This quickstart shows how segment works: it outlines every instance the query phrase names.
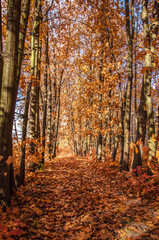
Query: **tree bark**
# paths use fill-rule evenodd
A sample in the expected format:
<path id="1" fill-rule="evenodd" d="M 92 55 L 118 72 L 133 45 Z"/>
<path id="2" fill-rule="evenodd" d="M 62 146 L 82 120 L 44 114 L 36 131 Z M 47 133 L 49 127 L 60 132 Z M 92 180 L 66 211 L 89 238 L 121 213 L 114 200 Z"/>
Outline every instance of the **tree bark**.
<path id="1" fill-rule="evenodd" d="M 0 169 L 0 188 L 4 193 L 4 202 L 9 205 L 11 198 L 11 190 L 14 185 L 13 164 L 7 165 L 6 161 L 10 155 L 12 157 L 12 130 L 13 122 L 15 107 L 18 84 L 16 77 L 18 54 L 19 31 L 20 23 L 21 0 L 8 0 L 7 15 L 7 22 L 6 37 L 4 58 L 3 67 L 2 83 L 1 88 L 0 111 L 0 156 L 4 156 L 0 163 L 1 164 Z"/>
<path id="2" fill-rule="evenodd" d="M 112 160 L 115 161 L 116 156 L 119 143 L 120 135 L 121 134 L 117 133 L 114 135 L 114 142 L 113 149 L 111 157 Z M 119 127 L 117 131 L 118 133 L 118 131 L 121 127 L 121 123 L 120 122 Z M 117 116 L 116 116 L 118 119 L 118 110 L 117 112 Z"/>
<path id="3" fill-rule="evenodd" d="M 51 132 L 52 122 L 51 124 L 52 118 L 51 120 L 52 116 L 52 92 L 51 79 L 49 75 L 48 88 L 48 98 L 47 103 L 48 101 L 47 108 L 47 115 L 48 113 L 47 118 L 47 148 L 49 156 L 49 160 L 51 160 L 52 152 L 52 130 Z"/>
<path id="4" fill-rule="evenodd" d="M 43 111 L 43 115 L 42 132 L 42 145 L 43 149 L 42 154 L 42 164 L 44 164 L 45 150 L 46 133 L 46 125 L 47 109 L 47 90 L 48 74 L 49 61 L 48 50 L 48 31 L 45 38 L 45 65 L 44 82 L 44 94 Z"/>
<path id="5" fill-rule="evenodd" d="M 55 134 L 55 138 L 53 144 L 53 157 L 56 157 L 57 145 L 58 132 L 59 128 L 60 113 L 60 106 L 61 100 L 60 102 L 61 98 L 61 81 L 58 88 L 58 104 L 57 119 L 56 130 Z"/>
<path id="6" fill-rule="evenodd" d="M 73 115 L 72 104 L 70 107 L 70 118 L 71 128 L 73 139 L 73 144 L 74 146 L 73 150 L 74 148 L 74 153 L 78 154 L 76 153 L 78 152 L 77 147 L 77 142 L 75 138 L 75 125 Z"/>
<path id="7" fill-rule="evenodd" d="M 1 4 L 1 0 L 0 1 L 0 98 L 1 96 L 1 90 L 2 80 L 3 66 L 3 59 L 2 52 L 3 51 L 2 44 L 2 17 Z"/>
<path id="8" fill-rule="evenodd" d="M 26 144 L 26 140 L 27 128 L 28 116 L 29 104 L 30 98 L 31 86 L 32 82 L 30 81 L 29 85 L 28 85 L 26 98 L 24 112 L 24 116 L 22 128 L 22 134 L 21 153 L 20 164 L 19 183 L 18 181 L 17 185 L 24 185 L 25 177 L 25 160 Z"/>
<path id="9" fill-rule="evenodd" d="M 59 83 L 58 89 L 56 90 L 57 92 L 56 91 L 57 96 L 56 94 L 57 102 L 57 119 L 56 128 L 53 129 L 55 129 L 53 143 L 53 150 L 52 148 L 53 152 L 52 150 L 53 154 L 53 157 L 56 157 L 57 146 L 57 142 L 59 127 L 60 119 L 60 115 L 61 99 L 61 89 L 63 77 L 64 72 L 66 64 L 66 60 L 65 60 L 63 68 L 61 71 Z M 67 48 L 67 52 L 68 54 L 68 50 Z"/>
<path id="10" fill-rule="evenodd" d="M 20 27 L 19 40 L 18 51 L 18 55 L 17 72 L 17 81 L 19 85 L 19 82 L 21 70 L 21 66 L 23 58 L 24 46 L 26 34 L 27 27 L 28 23 L 28 19 L 30 10 L 30 0 L 22 0 L 21 14 L 20 21 Z"/>
<path id="11" fill-rule="evenodd" d="M 55 50 L 55 46 L 53 49 L 53 70 L 54 76 L 53 89 L 52 98 L 53 96 L 52 103 L 53 101 L 52 111 L 53 119 L 51 128 L 52 132 L 51 130 L 53 137 L 53 144 L 54 146 L 54 142 L 56 131 L 56 125 L 57 109 L 57 76 L 56 61 Z M 54 153 L 54 149 L 53 147 L 53 151 Z M 51 148 L 51 145 L 50 146 Z"/>
<path id="12" fill-rule="evenodd" d="M 157 34 L 159 26 L 159 5 L 158 1 L 155 0 L 154 4 L 153 17 L 151 28 L 149 30 L 148 13 L 148 9 L 147 11 L 148 4 L 148 0 L 143 0 L 142 3 L 142 16 L 144 32 L 144 36 L 145 54 L 145 63 L 144 84 L 144 91 L 146 106 L 147 117 L 148 129 L 148 145 L 149 149 L 148 164 L 149 165 L 153 157 L 155 157 L 156 153 L 155 140 L 154 141 L 155 129 L 154 115 L 153 106 L 151 92 L 151 81 L 152 77 L 153 65 L 155 50 L 155 42 L 157 38 Z"/>
<path id="13" fill-rule="evenodd" d="M 130 129 L 131 111 L 131 101 L 132 91 L 133 73 L 133 36 L 134 38 L 133 27 L 131 32 L 131 29 L 129 11 L 129 0 L 125 0 L 125 5 L 126 23 L 126 30 L 128 45 L 128 79 L 126 91 L 126 95 L 125 112 L 125 117 L 124 122 L 125 120 L 124 131 L 124 140 L 123 155 L 123 159 L 121 163 L 121 167 L 123 171 L 124 170 L 128 171 L 129 169 L 129 162 L 130 144 Z M 134 3 L 134 1 L 133 0 L 132 3 L 132 7 Z"/>
<path id="14" fill-rule="evenodd" d="M 41 9 L 41 0 L 36 0 L 35 3 L 35 13 L 34 22 L 32 39 L 31 48 L 31 74 L 32 84 L 31 93 L 30 112 L 30 121 L 29 138 L 31 139 L 30 150 L 31 154 L 34 154 L 35 150 L 35 145 L 34 141 L 36 137 L 37 124 L 36 120 L 37 112 L 37 105 L 38 89 L 38 84 L 39 86 L 38 79 L 38 67 L 39 61 L 38 63 L 39 51 L 39 26 L 41 18 L 40 19 Z"/>
<path id="15" fill-rule="evenodd" d="M 142 166 L 142 159 L 143 155 L 142 146 L 143 146 L 145 142 L 146 130 L 146 121 L 147 115 L 145 109 L 146 109 L 145 104 L 144 87 L 144 82 L 143 80 L 141 93 L 140 104 L 137 113 L 137 119 L 136 136 L 136 141 L 135 139 L 136 146 L 134 148 L 134 153 L 132 162 L 131 167 L 131 169 L 137 169 L 138 166 Z"/>
<path id="16" fill-rule="evenodd" d="M 30 10 L 30 0 L 23 0 L 22 3 L 21 13 L 20 22 L 19 44 L 18 47 L 18 54 L 17 73 L 17 80 L 18 84 L 19 84 L 21 69 L 22 62 L 23 58 L 24 46 L 26 34 L 27 27 L 29 14 Z M 24 117 L 22 129 L 22 139 L 21 152 L 20 167 L 20 171 L 18 175 L 16 177 L 16 182 L 17 186 L 24 185 L 25 173 L 25 152 L 26 144 L 25 142 L 26 138 L 26 134 L 28 115 L 28 106 L 27 101 L 29 102 L 28 97 L 29 99 L 28 93 L 30 96 L 30 91 L 29 94 L 27 89 L 27 94 L 24 112 Z M 29 83 L 28 88 L 29 89 L 30 89 L 31 83 Z M 27 106 L 27 110 L 26 108 Z"/>
<path id="17" fill-rule="evenodd" d="M 98 98 L 99 106 L 99 122 L 98 124 L 99 130 L 97 138 L 97 147 L 96 152 L 97 158 L 98 160 L 102 160 L 102 144 L 103 138 L 101 133 L 102 129 L 102 110 L 101 112 L 102 104 L 102 93 L 99 93 L 99 100 Z M 103 67 L 103 52 L 102 50 L 102 55 L 100 60 L 101 64 L 100 62 L 99 77 L 99 89 L 101 92 L 101 87 L 104 82 L 104 78 L 102 73 Z"/>

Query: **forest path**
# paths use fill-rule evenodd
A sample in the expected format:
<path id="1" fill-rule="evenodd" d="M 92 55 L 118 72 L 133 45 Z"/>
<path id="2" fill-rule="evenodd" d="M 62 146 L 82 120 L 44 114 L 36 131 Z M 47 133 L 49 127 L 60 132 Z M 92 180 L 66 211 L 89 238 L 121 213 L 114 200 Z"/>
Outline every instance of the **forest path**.
<path id="1" fill-rule="evenodd" d="M 9 211 L 5 216 L 8 220 L 13 233 L 9 235 L 15 239 L 34 239 L 38 240 L 42 239 L 46 240 L 57 239 L 79 240 L 94 239 L 145 239 L 155 239 L 159 232 L 159 223 L 154 212 L 150 211 L 148 205 L 145 206 L 144 201 L 139 198 L 135 198 L 122 187 L 122 180 L 117 173 L 113 166 L 111 170 L 91 160 L 76 157 L 71 155 L 66 155 L 65 151 L 55 159 L 46 163 L 44 170 L 29 174 L 26 186 L 21 188 L 16 192 Z"/>

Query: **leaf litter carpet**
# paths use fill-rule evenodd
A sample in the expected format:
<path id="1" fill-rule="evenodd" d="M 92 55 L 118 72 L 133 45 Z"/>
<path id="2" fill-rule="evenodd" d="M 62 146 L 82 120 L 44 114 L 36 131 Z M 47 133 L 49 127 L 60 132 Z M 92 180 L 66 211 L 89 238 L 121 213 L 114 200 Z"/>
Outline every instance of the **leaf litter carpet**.
<path id="1" fill-rule="evenodd" d="M 65 155 L 65 151 L 55 159 L 46 163 L 44 170 L 29 174 L 25 187 L 21 187 L 14 194 L 11 206 L 5 214 L 1 212 L 0 233 L 0 239 L 34 239 L 38 240 L 42 239 L 46 240 L 53 239 L 85 240 L 90 239 L 124 239 L 159 239 L 159 209 L 157 193 L 152 191 L 153 198 L 146 197 L 147 195 L 140 196 L 138 190 L 134 190 L 137 185 L 134 184 L 132 179 L 124 173 L 119 173 L 119 169 L 114 165 L 108 164 L 102 164 L 87 158 L 80 158 L 73 156 Z"/>

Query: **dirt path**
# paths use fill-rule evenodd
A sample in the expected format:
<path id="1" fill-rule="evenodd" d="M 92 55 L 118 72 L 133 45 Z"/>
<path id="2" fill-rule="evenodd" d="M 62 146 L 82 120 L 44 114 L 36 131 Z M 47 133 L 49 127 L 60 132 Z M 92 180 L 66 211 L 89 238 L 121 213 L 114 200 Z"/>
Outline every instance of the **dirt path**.
<path id="1" fill-rule="evenodd" d="M 67 239 L 71 240 L 102 239 L 159 239 L 154 237 L 159 235 L 159 224 L 157 220 L 157 210 L 154 212 L 149 211 L 145 205 L 143 200 L 139 198 L 134 198 L 131 194 L 128 197 L 120 186 L 120 180 L 115 172 L 108 172 L 108 170 L 92 164 L 92 160 L 76 158 L 72 156 L 66 157 L 61 154 L 60 156 L 51 162 L 47 162 L 44 170 L 35 172 L 30 174 L 29 179 L 26 186 L 18 190 L 13 200 L 10 212 L 6 217 L 13 228 L 15 222 L 15 230 L 19 229 L 19 235 L 13 234 L 14 239 L 45 239 Z M 10 219 L 13 214 L 15 219 Z"/>

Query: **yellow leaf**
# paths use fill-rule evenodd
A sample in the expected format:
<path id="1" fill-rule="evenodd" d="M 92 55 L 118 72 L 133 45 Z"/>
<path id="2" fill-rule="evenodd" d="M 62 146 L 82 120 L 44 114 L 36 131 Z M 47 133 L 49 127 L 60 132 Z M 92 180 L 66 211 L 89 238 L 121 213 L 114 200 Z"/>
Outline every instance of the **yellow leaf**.
<path id="1" fill-rule="evenodd" d="M 159 151 L 156 151 L 156 157 L 158 161 L 159 164 Z"/>

